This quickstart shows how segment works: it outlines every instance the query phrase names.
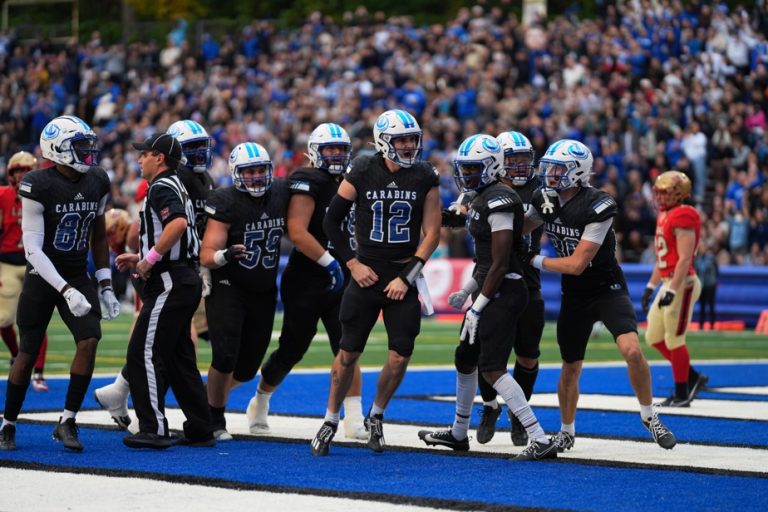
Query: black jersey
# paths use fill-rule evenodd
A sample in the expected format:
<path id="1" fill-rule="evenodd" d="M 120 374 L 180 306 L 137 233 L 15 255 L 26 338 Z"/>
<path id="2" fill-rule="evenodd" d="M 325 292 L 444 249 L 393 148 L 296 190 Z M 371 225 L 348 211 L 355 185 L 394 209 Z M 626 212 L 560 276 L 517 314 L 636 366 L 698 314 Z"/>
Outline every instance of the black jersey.
<path id="1" fill-rule="evenodd" d="M 542 213 L 543 196 L 537 193 L 533 200 L 533 205 L 539 215 L 544 221 L 544 231 L 560 257 L 565 257 L 573 254 L 588 224 L 600 222 L 613 218 L 617 213 L 617 204 L 609 194 L 591 187 L 581 188 L 575 196 L 555 209 L 555 213 L 546 215 Z M 615 256 L 616 239 L 612 227 L 608 232 L 598 252 L 582 274 L 578 276 L 570 275 L 562 275 L 562 290 L 566 293 L 591 293 L 598 292 L 624 282 L 623 274 Z"/>
<path id="2" fill-rule="evenodd" d="M 315 207 L 307 230 L 321 245 L 329 250 L 335 258 L 339 258 L 323 229 L 323 220 L 331 200 L 337 192 L 340 183 L 341 177 L 317 168 L 299 168 L 290 177 L 290 194 L 304 194 L 310 196 L 315 202 Z M 289 257 L 289 264 L 298 266 L 318 276 L 327 276 L 327 271 L 294 247 Z M 354 234 L 354 207 L 342 223 L 342 232 L 346 233 L 349 247 L 353 252 L 356 248 Z M 346 270 L 346 265 L 341 267 Z"/>
<path id="3" fill-rule="evenodd" d="M 544 226 L 539 226 L 530 233 L 523 235 L 523 242 L 528 254 L 525 260 L 531 260 L 534 256 L 539 254 L 541 243 L 541 237 L 544 230 Z M 539 186 L 536 180 L 530 180 L 527 184 L 521 187 L 513 187 L 522 201 L 526 212 L 531 208 L 531 204 L 534 196 L 539 193 Z M 530 288 L 540 289 L 541 285 L 540 270 L 528 264 L 524 264 L 523 271 L 527 286 Z"/>
<path id="4" fill-rule="evenodd" d="M 193 206 L 195 214 L 195 227 L 200 239 L 203 240 L 207 217 L 205 210 L 206 200 L 210 192 L 214 187 L 214 182 L 208 172 L 198 173 L 184 166 L 180 166 L 177 170 L 177 175 L 186 189 Z"/>
<path id="5" fill-rule="evenodd" d="M 286 220 L 289 195 L 289 187 L 286 180 L 274 179 L 270 188 L 263 197 L 254 197 L 233 187 L 215 190 L 209 195 L 206 206 L 208 217 L 229 225 L 228 237 L 225 245 L 244 244 L 249 254 L 247 258 L 230 263 L 218 269 L 213 269 L 212 274 L 215 281 L 227 280 L 232 286 L 255 292 L 268 291 L 275 287 L 280 255 L 280 243 L 286 229 Z"/>
<path id="6" fill-rule="evenodd" d="M 522 234 L 522 230 L 524 219 L 524 208 L 523 203 L 515 191 L 501 183 L 494 183 L 474 195 L 470 203 L 467 215 L 469 232 L 473 238 L 475 245 L 476 264 L 473 276 L 481 288 L 492 263 L 492 254 L 491 243 L 492 233 L 489 221 L 489 215 L 496 213 L 513 213 L 513 245 L 508 264 L 508 271 L 523 275 L 522 265 L 520 261 L 520 254 L 524 249 Z"/>
<path id="7" fill-rule="evenodd" d="M 78 173 L 77 181 L 72 181 L 53 168 L 31 171 L 25 175 L 19 186 L 19 196 L 41 203 L 44 207 L 44 238 L 43 251 L 63 278 L 68 279 L 85 274 L 92 230 L 93 222 L 97 215 L 103 214 L 104 205 L 101 200 L 110 193 L 110 181 L 105 171 L 100 168 L 94 168 L 85 173 Z"/>
<path id="8" fill-rule="evenodd" d="M 356 189 L 357 197 L 355 204 L 355 231 L 358 255 L 368 258 L 387 261 L 404 259 L 414 255 L 420 241 L 424 204 L 427 193 L 434 187 L 438 186 L 438 175 L 436 170 L 430 163 L 418 162 L 409 168 L 402 168 L 395 172 L 388 171 L 381 154 L 371 156 L 358 156 L 352 162 L 345 177 Z"/>

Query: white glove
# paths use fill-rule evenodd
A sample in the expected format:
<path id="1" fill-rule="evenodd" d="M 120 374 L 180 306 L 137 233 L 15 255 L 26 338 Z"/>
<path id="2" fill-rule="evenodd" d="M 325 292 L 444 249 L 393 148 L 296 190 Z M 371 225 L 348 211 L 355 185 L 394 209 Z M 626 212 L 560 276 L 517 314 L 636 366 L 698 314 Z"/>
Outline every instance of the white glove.
<path id="1" fill-rule="evenodd" d="M 452 293 L 448 297 L 448 301 L 449 305 L 455 309 L 462 309 L 467 299 L 470 295 L 470 293 L 464 289 L 461 289 L 457 291 Z"/>
<path id="2" fill-rule="evenodd" d="M 486 296 L 481 293 L 476 299 L 470 308 L 466 313 L 464 323 L 459 337 L 463 340 L 468 335 L 468 344 L 473 345 L 476 338 L 479 322 L 481 312 L 490 301 Z"/>
<path id="3" fill-rule="evenodd" d="M 63 295 L 67 302 L 70 310 L 75 317 L 81 317 L 86 315 L 91 309 L 91 305 L 83 294 L 73 287 L 71 287 L 63 293 Z"/>
<path id="4" fill-rule="evenodd" d="M 102 315 L 103 319 L 113 320 L 119 316 L 120 312 L 120 303 L 117 299 L 111 286 L 106 286 L 101 289 L 101 300 L 104 306 L 104 311 Z"/>
<path id="5" fill-rule="evenodd" d="M 212 290 L 212 278 L 211 273 L 209 268 L 201 266 L 199 271 L 199 275 L 202 281 L 202 298 L 208 297 Z"/>

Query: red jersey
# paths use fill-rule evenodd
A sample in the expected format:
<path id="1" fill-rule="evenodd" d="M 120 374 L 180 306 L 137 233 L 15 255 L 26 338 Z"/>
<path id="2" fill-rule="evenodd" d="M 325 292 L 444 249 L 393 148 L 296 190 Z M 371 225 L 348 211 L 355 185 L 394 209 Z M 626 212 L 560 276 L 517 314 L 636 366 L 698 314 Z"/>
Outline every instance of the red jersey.
<path id="1" fill-rule="evenodd" d="M 22 212 L 21 201 L 16 192 L 15 188 L 11 186 L 2 186 L 0 189 L 0 211 L 2 215 L 2 232 L 0 235 L 0 253 L 23 253 L 22 234 L 21 224 Z"/>
<path id="2" fill-rule="evenodd" d="M 700 215 L 696 209 L 687 205 L 681 205 L 662 212 L 658 216 L 655 236 L 656 262 L 661 278 L 671 278 L 679 258 L 675 233 L 675 228 L 695 230 L 695 243 L 694 248 L 698 246 L 700 236 L 701 224 Z M 687 275 L 695 275 L 692 259 Z"/>

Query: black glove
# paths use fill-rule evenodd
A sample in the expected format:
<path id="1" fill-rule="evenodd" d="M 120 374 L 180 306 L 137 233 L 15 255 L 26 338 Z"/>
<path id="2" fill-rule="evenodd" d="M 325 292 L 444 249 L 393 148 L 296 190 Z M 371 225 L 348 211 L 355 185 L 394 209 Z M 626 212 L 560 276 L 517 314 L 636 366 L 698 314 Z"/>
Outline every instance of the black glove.
<path id="1" fill-rule="evenodd" d="M 664 294 L 658 302 L 659 308 L 664 307 L 670 305 L 673 301 L 675 297 L 675 292 L 671 290 L 664 290 Z"/>
<path id="2" fill-rule="evenodd" d="M 454 228 L 463 227 L 466 225 L 466 215 L 458 213 L 453 210 L 447 208 L 442 210 L 441 221 L 442 227 L 456 227 Z"/>
<path id="3" fill-rule="evenodd" d="M 231 263 L 234 261 L 244 259 L 247 255 L 247 254 L 244 248 L 233 245 L 226 249 L 224 256 L 225 260 L 229 263 Z"/>
<path id="4" fill-rule="evenodd" d="M 648 286 L 643 293 L 641 300 L 642 309 L 646 314 L 649 311 L 652 297 L 655 290 L 655 288 Z"/>

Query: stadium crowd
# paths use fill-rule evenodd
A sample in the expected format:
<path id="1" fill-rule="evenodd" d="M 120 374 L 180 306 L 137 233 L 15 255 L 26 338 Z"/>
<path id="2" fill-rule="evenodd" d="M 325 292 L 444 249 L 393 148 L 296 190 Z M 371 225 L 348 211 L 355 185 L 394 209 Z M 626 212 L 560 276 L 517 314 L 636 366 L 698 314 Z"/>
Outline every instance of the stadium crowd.
<path id="1" fill-rule="evenodd" d="M 256 20 L 237 33 L 216 37 L 207 33 L 196 42 L 180 23 L 163 46 L 151 41 L 109 46 L 95 32 L 87 42 L 56 45 L 46 41 L 16 41 L 12 34 L 0 34 L 0 173 L 11 155 L 20 149 L 34 151 L 44 125 L 59 114 L 74 113 L 93 126 L 102 144 L 101 164 L 111 175 L 115 206 L 134 209 L 133 197 L 140 180 L 136 155 L 128 145 L 187 117 L 203 124 L 216 142 L 211 173 L 219 184 L 231 183 L 225 157 L 243 140 L 258 141 L 272 154 L 277 176 L 286 176 L 303 163 L 308 136 L 317 124 L 330 121 L 343 125 L 352 137 L 354 154 L 369 151 L 374 119 L 387 108 L 404 108 L 416 116 L 424 130 L 424 154 L 441 172 L 441 197 L 445 206 L 456 197 L 451 164 L 460 140 L 476 131 L 494 134 L 513 129 L 529 136 L 539 156 L 554 139 L 571 138 L 583 141 L 595 154 L 593 185 L 609 191 L 620 205 L 617 221 L 618 254 L 621 261 L 652 263 L 655 221 L 650 184 L 661 171 L 674 168 L 688 174 L 694 185 L 694 200 L 703 215 L 703 247 L 714 252 L 720 264 L 765 264 L 768 259 L 768 50 L 768 14 L 764 1 L 733 9 L 704 1 L 642 0 L 602 4 L 597 20 L 565 16 L 524 26 L 514 14 L 482 6 L 460 9 L 455 18 L 445 23 L 419 27 L 406 17 L 389 17 L 360 8 L 344 14 L 340 23 L 316 12 L 296 29 L 280 30 L 270 21 Z M 467 256 L 471 250 L 466 238 L 445 232 L 436 256 Z"/>

